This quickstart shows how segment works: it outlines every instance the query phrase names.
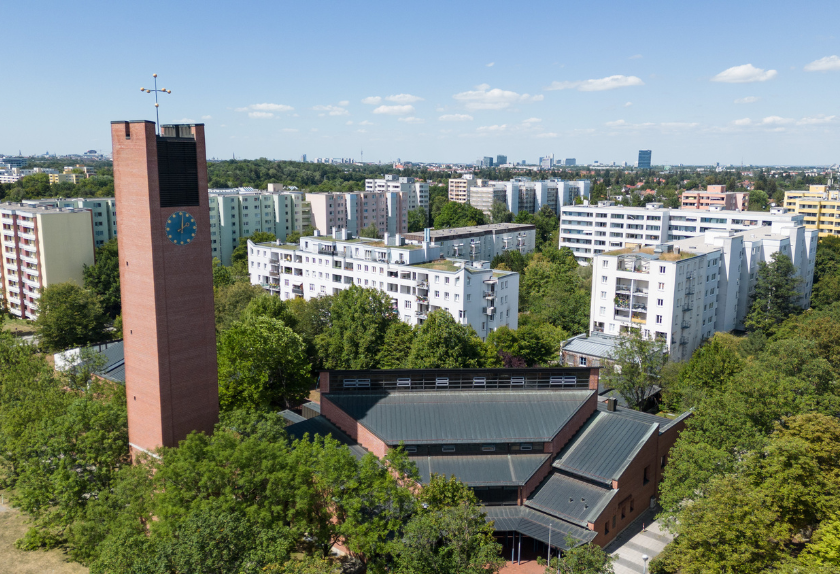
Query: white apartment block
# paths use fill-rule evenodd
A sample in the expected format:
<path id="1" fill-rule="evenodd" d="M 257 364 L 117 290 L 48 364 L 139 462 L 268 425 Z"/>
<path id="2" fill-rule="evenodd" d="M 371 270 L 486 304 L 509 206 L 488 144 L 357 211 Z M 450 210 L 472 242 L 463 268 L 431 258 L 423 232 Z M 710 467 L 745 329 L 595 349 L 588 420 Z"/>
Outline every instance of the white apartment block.
<path id="1" fill-rule="evenodd" d="M 591 182 L 587 180 L 567 181 L 556 179 L 533 181 L 527 177 L 518 177 L 506 182 L 475 179 L 468 174 L 461 178 L 449 180 L 449 200 L 463 203 L 467 203 L 489 215 L 494 202 L 498 201 L 504 203 L 510 212 L 515 215 L 522 211 L 529 213 L 535 213 L 545 206 L 549 206 L 556 214 L 564 206 L 574 204 L 577 199 L 589 201 Z"/>
<path id="2" fill-rule="evenodd" d="M 23 204 L 33 207 L 72 209 L 85 209 L 91 212 L 94 244 L 97 248 L 117 236 L 117 226 L 115 198 L 94 198 L 60 198 L 29 200 L 23 200 Z"/>
<path id="3" fill-rule="evenodd" d="M 334 229 L 344 229 L 356 236 L 366 227 L 374 225 L 381 236 L 406 233 L 408 226 L 408 212 L 419 207 L 413 192 L 386 191 L 366 192 L 325 193 L 306 193 L 306 200 L 311 205 L 313 226 L 323 232 L 330 232 Z"/>
<path id="4" fill-rule="evenodd" d="M 408 209 L 415 209 L 422 206 L 428 214 L 429 204 L 429 183 L 416 181 L 414 177 L 400 177 L 392 174 L 384 175 L 384 179 L 365 179 L 365 192 L 375 192 L 379 193 L 390 192 L 399 192 L 409 195 L 405 200 L 409 205 L 414 205 Z"/>
<path id="5" fill-rule="evenodd" d="M 250 236 L 256 232 L 272 232 L 279 240 L 284 240 L 289 233 L 302 230 L 311 223 L 311 210 L 302 192 L 274 191 L 274 184 L 269 184 L 270 191 L 261 191 L 249 187 L 229 189 L 209 189 L 209 198 L 212 256 L 219 259 L 225 265 L 230 265 L 232 252 L 239 244 L 239 238 Z"/>
<path id="6" fill-rule="evenodd" d="M 0 268 L 0 308 L 5 307 L 11 314 L 21 318 L 33 320 L 37 317 L 38 305 L 41 289 L 53 284 L 70 281 L 83 286 L 83 265 L 94 265 L 94 253 L 92 217 L 90 210 L 32 206 L 21 203 L 0 203 L 0 247 L 2 251 L 3 262 Z"/>
<path id="7" fill-rule="evenodd" d="M 706 212 L 690 209 L 686 210 L 664 208 L 662 203 L 650 203 L 642 207 L 630 207 L 616 206 L 613 201 L 599 201 L 597 205 L 576 205 L 562 206 L 560 214 L 560 233 L 559 248 L 567 247 L 573 251 L 579 263 L 587 264 L 593 256 L 612 250 L 635 246 L 652 246 L 697 236 L 709 231 L 743 231 L 759 227 L 768 227 L 778 223 L 791 226 L 802 225 L 805 217 L 793 213 L 784 208 L 774 208 L 769 212 L 714 210 Z"/>
<path id="8" fill-rule="evenodd" d="M 807 309 L 810 304 L 818 231 L 806 229 L 803 225 L 779 222 L 745 231 L 707 231 L 695 237 L 646 248 L 625 248 L 594 256 L 590 322 L 590 332 L 614 335 L 638 329 L 647 337 L 656 337 L 666 343 L 671 357 L 683 361 L 688 360 L 701 343 L 715 333 L 743 329 L 757 279 L 759 260 L 770 264 L 773 253 L 780 252 L 791 258 L 800 279 L 800 305 Z"/>
<path id="9" fill-rule="evenodd" d="M 354 238 L 344 230 L 325 236 L 302 237 L 299 245 L 248 243 L 248 260 L 251 282 L 284 299 L 299 297 L 309 300 L 315 297 L 334 294 L 353 285 L 385 291 L 392 299 L 393 308 L 405 322 L 413 326 L 423 324 L 429 312 L 443 308 L 460 323 L 472 326 L 483 340 L 492 331 L 503 325 L 515 330 L 518 325 L 519 274 L 514 272 L 491 270 L 488 262 L 441 258 L 440 248 L 425 241 L 422 245 L 406 244 L 401 236 L 396 236 L 392 242 L 363 238 Z"/>
<path id="10" fill-rule="evenodd" d="M 427 237 L 426 232 L 406 233 L 404 237 L 408 243 L 419 245 L 428 238 L 433 246 L 440 246 L 442 256 L 468 259 L 472 261 L 478 260 L 491 261 L 495 257 L 508 251 L 515 250 L 524 255 L 534 251 L 536 227 L 530 224 L 502 223 L 470 227 L 439 229 L 430 229 Z"/>

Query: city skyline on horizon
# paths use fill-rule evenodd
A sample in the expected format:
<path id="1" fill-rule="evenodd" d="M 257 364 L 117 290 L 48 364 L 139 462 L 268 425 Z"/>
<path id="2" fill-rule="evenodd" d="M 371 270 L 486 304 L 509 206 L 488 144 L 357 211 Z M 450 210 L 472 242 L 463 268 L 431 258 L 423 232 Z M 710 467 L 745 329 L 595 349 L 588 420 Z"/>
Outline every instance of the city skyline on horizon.
<path id="1" fill-rule="evenodd" d="M 502 3 L 429 4 L 425 10 L 399 14 L 373 6 L 276 6 L 253 3 L 230 13 L 220 1 L 207 2 L 198 13 L 189 6 L 152 2 L 165 21 L 190 22 L 186 27 L 161 26 L 134 34 L 121 23 L 142 20 L 149 7 L 92 2 L 83 14 L 68 5 L 55 8 L 46 18 L 31 5 L 17 4 L 7 10 L 9 21 L 37 21 L 54 42 L 34 45 L 26 41 L 26 26 L 11 26 L 6 35 L 11 45 L 27 45 L 15 59 L 18 80 L 0 86 L 8 114 L 0 138 L 0 149 L 38 155 L 48 149 L 65 154 L 94 148 L 110 154 L 107 125 L 111 120 L 154 117 L 153 96 L 137 92 L 158 74 L 158 87 L 173 90 L 160 98 L 161 123 L 206 123 L 209 158 L 250 158 L 349 157 L 387 164 L 399 158 L 412 161 L 469 163 L 489 153 L 531 163 L 547 154 L 577 158 L 579 163 L 635 164 L 639 149 L 652 149 L 654 165 L 832 165 L 840 161 L 840 113 L 833 95 L 840 86 L 840 39 L 813 26 L 813 12 L 830 22 L 840 15 L 840 6 L 810 1 L 782 20 L 774 16 L 784 5 L 778 1 L 763 3 L 761 12 L 715 0 L 707 9 L 727 16 L 705 23 L 703 33 L 692 35 L 693 13 L 658 0 L 632 6 L 614 0 L 586 6 L 533 2 L 521 14 L 539 13 L 541 21 L 590 22 L 593 13 L 621 13 L 622 27 L 573 25 L 563 28 L 561 40 L 530 26 L 527 37 L 510 24 L 511 11 Z M 84 66 L 52 66 L 55 45 L 88 55 Z M 509 40 L 489 47 L 480 40 L 494 31 L 507 31 Z M 683 30 L 688 42 L 674 42 L 669 33 Z M 810 29 L 816 32 L 802 37 L 790 34 L 789 29 Z M 98 33 L 77 34 L 81 24 Z"/>

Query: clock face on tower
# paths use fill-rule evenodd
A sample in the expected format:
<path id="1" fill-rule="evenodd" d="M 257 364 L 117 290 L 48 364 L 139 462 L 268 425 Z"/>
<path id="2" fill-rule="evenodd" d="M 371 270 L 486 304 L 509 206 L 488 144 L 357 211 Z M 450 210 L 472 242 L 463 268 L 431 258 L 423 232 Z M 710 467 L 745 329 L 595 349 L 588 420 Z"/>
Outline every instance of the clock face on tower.
<path id="1" fill-rule="evenodd" d="M 166 221 L 165 231 L 168 239 L 173 243 L 177 245 L 185 245 L 190 243 L 194 238 L 196 234 L 197 224 L 195 218 L 187 212 L 183 211 L 179 211 L 172 214 Z"/>

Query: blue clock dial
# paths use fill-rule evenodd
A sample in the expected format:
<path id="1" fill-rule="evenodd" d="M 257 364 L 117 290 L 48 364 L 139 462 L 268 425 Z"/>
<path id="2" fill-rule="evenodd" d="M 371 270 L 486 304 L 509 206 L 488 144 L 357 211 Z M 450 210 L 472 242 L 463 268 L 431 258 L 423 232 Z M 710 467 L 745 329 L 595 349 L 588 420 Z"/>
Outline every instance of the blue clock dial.
<path id="1" fill-rule="evenodd" d="M 166 220 L 165 231 L 168 239 L 173 243 L 177 245 L 187 245 L 196 237 L 197 223 L 194 217 L 186 211 L 176 211 Z"/>

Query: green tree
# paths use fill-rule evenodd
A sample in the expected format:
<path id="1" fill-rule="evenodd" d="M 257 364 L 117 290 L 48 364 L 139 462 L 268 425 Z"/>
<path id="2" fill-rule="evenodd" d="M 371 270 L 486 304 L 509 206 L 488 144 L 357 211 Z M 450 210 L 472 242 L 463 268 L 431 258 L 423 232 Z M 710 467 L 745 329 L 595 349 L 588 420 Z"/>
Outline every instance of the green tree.
<path id="1" fill-rule="evenodd" d="M 513 221 L 513 215 L 507 207 L 506 203 L 499 201 L 494 201 L 490 211 L 490 218 L 493 223 L 508 223 Z"/>
<path id="2" fill-rule="evenodd" d="M 491 268 L 496 269 L 500 269 L 499 265 L 505 265 L 507 270 L 514 271 L 522 275 L 523 275 L 528 262 L 528 259 L 517 250 L 508 250 L 495 256 L 491 262 Z"/>
<path id="3" fill-rule="evenodd" d="M 408 232 L 419 232 L 424 230 L 428 224 L 427 214 L 426 209 L 421 206 L 408 212 L 407 218 L 408 226 Z"/>
<path id="4" fill-rule="evenodd" d="M 667 360 L 667 348 L 664 342 L 658 339 L 645 337 L 636 331 L 621 336 L 611 352 L 610 361 L 603 376 L 606 385 L 618 391 L 627 403 L 634 408 L 642 408 L 660 383 L 660 373 Z"/>
<path id="5" fill-rule="evenodd" d="M 287 301 L 288 308 L 293 320 L 290 324 L 294 325 L 294 330 L 302 339 L 305 345 L 308 359 L 315 370 L 323 369 L 323 357 L 318 350 L 316 343 L 318 336 L 324 332 L 330 326 L 330 310 L 333 300 L 333 295 L 323 295 L 313 298 L 308 301 L 302 298 L 295 298 Z"/>
<path id="6" fill-rule="evenodd" d="M 390 324 L 385 334 L 384 340 L 377 358 L 378 367 L 382 369 L 394 369 L 403 368 L 407 361 L 415 335 L 413 328 L 409 325 L 401 321 L 397 321 Z"/>
<path id="7" fill-rule="evenodd" d="M 535 243 L 535 247 L 538 251 L 542 250 L 543 246 L 559 228 L 558 218 L 554 211 L 549 206 L 545 205 L 534 215 L 533 222 L 536 227 Z M 557 244 L 551 245 L 556 246 Z"/>
<path id="8" fill-rule="evenodd" d="M 821 566 L 831 566 L 840 568 L 840 512 L 829 519 L 823 521 L 812 539 L 811 543 L 807 545 L 801 557 L 804 563 L 812 563 Z"/>
<path id="9" fill-rule="evenodd" d="M 544 254 L 535 254 L 531 258 L 520 281 L 520 310 L 529 312 L 539 320 L 547 322 L 568 332 L 579 333 L 588 329 L 590 291 L 579 273 L 579 266 L 569 251 L 565 248 L 556 252 L 551 259 Z"/>
<path id="10" fill-rule="evenodd" d="M 565 574 L 614 574 L 612 563 L 617 559 L 610 555 L 599 546 L 590 543 L 579 546 L 574 538 L 569 537 L 565 542 L 568 549 L 564 551 L 561 557 L 553 559 L 546 569 L 544 574 L 554 574 L 558 572 Z"/>
<path id="11" fill-rule="evenodd" d="M 371 288 L 362 288 L 354 285 L 334 295 L 329 311 L 329 325 L 316 339 L 315 343 L 327 369 L 363 369 L 376 368 L 379 354 L 384 342 L 384 337 L 392 323 L 399 321 L 398 316 L 387 293 Z"/>
<path id="12" fill-rule="evenodd" d="M 233 410 L 241 408 L 263 409 L 281 406 L 285 408 L 304 400 L 312 384 L 310 373 L 311 367 L 306 359 L 305 347 L 300 337 L 279 320 L 267 317 L 257 316 L 235 324 L 221 334 L 218 348 L 219 382 L 219 402 L 222 410 Z"/>
<path id="13" fill-rule="evenodd" d="M 214 257 L 212 261 L 213 279 L 213 284 L 215 288 L 225 287 L 231 285 L 235 282 L 234 276 L 230 267 L 224 266 L 219 259 Z"/>
<path id="14" fill-rule="evenodd" d="M 429 313 L 428 318 L 418 329 L 408 357 L 406 367 L 415 369 L 424 368 L 475 368 L 487 366 L 488 354 L 492 354 L 492 350 L 486 347 L 471 327 L 458 324 L 446 310 L 439 309 Z"/>
<path id="15" fill-rule="evenodd" d="M 666 390 L 669 403 L 675 405 L 677 409 L 685 410 L 698 405 L 704 394 L 711 390 L 717 391 L 722 390 L 743 367 L 743 359 L 730 347 L 725 345 L 723 341 L 723 334 L 717 334 L 695 352 L 690 360 L 681 371 L 676 386 Z"/>
<path id="16" fill-rule="evenodd" d="M 285 242 L 292 244 L 299 244 L 300 238 L 303 237 L 309 237 L 313 236 L 316 229 L 310 225 L 301 230 L 297 230 L 292 232 L 287 235 Z"/>
<path id="17" fill-rule="evenodd" d="M 246 320 L 259 317 L 266 317 L 279 320 L 294 330 L 296 324 L 296 320 L 290 311 L 287 302 L 281 300 L 279 296 L 275 296 L 264 292 L 264 293 L 250 300 L 242 313 L 242 319 Z"/>
<path id="18" fill-rule="evenodd" d="M 434 219 L 434 227 L 438 229 L 483 225 L 487 222 L 484 213 L 480 210 L 468 204 L 463 204 L 456 202 L 447 202 Z"/>
<path id="19" fill-rule="evenodd" d="M 104 312 L 113 320 L 121 311 L 120 276 L 117 240 L 111 239 L 96 250 L 95 257 L 95 264 L 91 266 L 84 265 L 83 272 L 84 287 L 98 294 L 102 304 Z"/>
<path id="20" fill-rule="evenodd" d="M 83 288 L 71 282 L 53 284 L 43 289 L 39 301 L 39 314 L 35 322 L 36 331 L 39 342 L 45 349 L 52 351 L 67 349 L 105 340 L 107 336 L 105 329 L 107 321 L 99 296 L 91 290 Z"/>
<path id="21" fill-rule="evenodd" d="M 263 243 L 273 242 L 277 239 L 274 233 L 258 231 L 247 237 L 239 237 L 239 243 L 233 251 L 231 255 L 231 263 L 234 264 L 238 262 L 247 262 L 248 256 L 247 246 L 248 240 L 256 244 Z"/>
<path id="22" fill-rule="evenodd" d="M 474 495 L 466 486 L 439 476 L 433 476 L 429 484 L 420 493 L 420 505 L 417 512 L 406 524 L 403 535 L 395 547 L 395 571 L 404 574 L 476 574 L 497 573 L 506 563 L 501 556 L 501 545 L 494 540 L 493 526 L 485 521 L 485 516 Z"/>
<path id="23" fill-rule="evenodd" d="M 446 194 L 438 195 L 433 198 L 430 192 L 430 211 L 429 220 L 434 223 L 436 219 L 440 214 L 443 209 L 449 202 L 449 200 Z"/>
<path id="24" fill-rule="evenodd" d="M 771 257 L 772 261 L 769 265 L 761 260 L 758 265 L 758 276 L 751 302 L 750 310 L 745 320 L 747 329 L 761 331 L 769 336 L 774 332 L 783 321 L 801 310 L 798 305 L 800 295 L 797 289 L 802 280 L 796 276 L 796 270 L 790 258 L 780 252 L 776 252 Z"/>
<path id="25" fill-rule="evenodd" d="M 214 289 L 215 322 L 217 331 L 222 332 L 230 327 L 242 318 L 242 314 L 252 300 L 263 296 L 266 292 L 259 286 L 244 282 L 239 282 Z"/>
<path id="26" fill-rule="evenodd" d="M 381 238 L 378 228 L 375 223 L 371 223 L 371 224 L 364 228 L 359 232 L 359 236 L 368 238 L 377 239 Z"/>

